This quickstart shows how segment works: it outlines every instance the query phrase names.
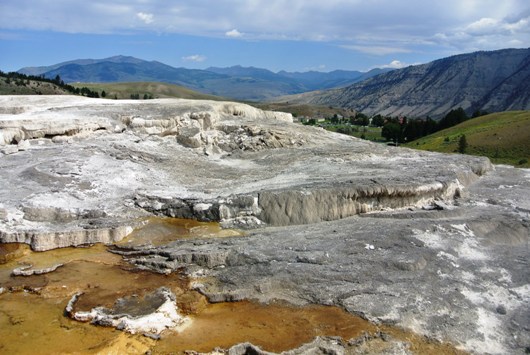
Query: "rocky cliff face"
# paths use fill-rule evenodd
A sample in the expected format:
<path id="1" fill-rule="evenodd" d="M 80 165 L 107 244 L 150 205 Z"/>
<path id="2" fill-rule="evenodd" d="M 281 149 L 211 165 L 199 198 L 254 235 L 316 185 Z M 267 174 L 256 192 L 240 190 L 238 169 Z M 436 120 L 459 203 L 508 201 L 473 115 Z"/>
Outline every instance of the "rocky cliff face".
<path id="1" fill-rule="evenodd" d="M 490 52 L 479 52 L 440 59 L 427 64 L 412 66 L 390 72 L 342 89 L 304 94 L 289 100 L 303 102 L 352 108 L 368 114 L 403 115 L 410 117 L 421 117 L 430 116 L 436 118 L 444 115 L 453 108 L 461 107 L 470 112 L 478 109 L 492 112 L 508 110 L 530 110 L 530 92 L 528 84 L 530 80 L 530 49 L 507 49 Z"/>

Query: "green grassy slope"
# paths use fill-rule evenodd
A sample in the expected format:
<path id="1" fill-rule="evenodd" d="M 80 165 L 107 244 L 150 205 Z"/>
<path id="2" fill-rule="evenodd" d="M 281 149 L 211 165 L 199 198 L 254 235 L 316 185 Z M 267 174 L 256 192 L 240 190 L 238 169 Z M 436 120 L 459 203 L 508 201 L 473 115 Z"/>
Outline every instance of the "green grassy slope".
<path id="1" fill-rule="evenodd" d="M 13 79 L 7 80 L 7 77 L 0 77 L 0 95 L 57 95 L 70 94 L 65 90 L 52 83 L 30 80 L 25 79 L 23 80 L 17 80 Z"/>
<path id="2" fill-rule="evenodd" d="M 466 121 L 458 125 L 419 139 L 404 145 L 411 148 L 442 152 L 457 152 L 458 142 L 461 136 L 465 134 L 468 145 L 466 154 L 485 156 L 490 158 L 492 162 L 499 164 L 508 164 L 520 167 L 530 167 L 530 111 L 511 111 L 491 114 Z"/>
<path id="3" fill-rule="evenodd" d="M 217 96 L 203 94 L 177 85 L 157 82 L 127 82 L 125 83 L 76 83 L 72 85 L 75 87 L 86 87 L 101 94 L 102 91 L 106 91 L 106 98 L 130 99 L 131 94 L 139 94 L 140 98 L 143 98 L 144 94 L 150 95 L 154 98 L 176 98 L 191 99 L 214 100 L 226 100 Z"/>
<path id="4" fill-rule="evenodd" d="M 263 102 L 261 103 L 252 103 L 250 104 L 256 107 L 265 110 L 288 112 L 298 116 L 299 117 L 303 116 L 308 117 L 330 117 L 335 114 L 339 114 L 345 117 L 348 117 L 356 112 L 348 109 L 338 108 L 327 106 L 321 106 L 306 104 L 275 103 L 271 102 Z"/>

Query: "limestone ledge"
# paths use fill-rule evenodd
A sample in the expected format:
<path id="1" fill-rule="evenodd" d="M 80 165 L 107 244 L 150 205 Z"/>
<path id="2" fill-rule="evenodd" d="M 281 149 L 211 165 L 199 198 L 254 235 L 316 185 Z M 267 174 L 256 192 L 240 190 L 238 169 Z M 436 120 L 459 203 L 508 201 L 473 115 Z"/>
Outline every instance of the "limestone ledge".
<path id="1" fill-rule="evenodd" d="M 64 265 L 64 264 L 59 263 L 59 264 L 52 265 L 51 267 L 39 269 L 34 269 L 32 265 L 26 265 L 21 267 L 15 268 L 12 272 L 12 276 L 27 276 L 40 275 L 53 272 Z"/>
<path id="2" fill-rule="evenodd" d="M 264 224 L 279 226 L 304 224 L 341 219 L 362 213 L 411 207 L 420 207 L 428 205 L 436 200 L 449 201 L 459 197 L 465 187 L 479 177 L 472 172 L 458 174 L 464 179 L 455 179 L 451 181 L 439 181 L 422 185 L 399 185 L 372 183 L 359 185 L 352 182 L 336 183 L 331 186 L 304 186 L 281 190 L 271 190 L 258 192 L 254 194 L 207 200 L 174 198 L 143 194 L 135 197 L 135 205 L 152 213 L 170 217 L 195 219 L 202 221 L 220 221 L 223 225 L 253 228 Z"/>
<path id="3" fill-rule="evenodd" d="M 132 227 L 125 225 L 120 226 L 106 227 L 90 229 L 82 229 L 78 226 L 76 226 L 59 231 L 37 230 L 22 230 L 12 231 L 0 230 L 0 243 L 24 243 L 30 245 L 33 250 L 38 251 L 44 251 L 59 248 L 85 245 L 99 243 L 108 244 L 112 244 L 121 240 L 132 231 Z"/>
<path id="4" fill-rule="evenodd" d="M 136 218 L 147 214 L 221 222 L 223 227 L 254 228 L 264 225 L 285 226 L 336 220 L 362 213 L 431 205 L 435 201 L 450 202 L 463 194 L 464 189 L 493 167 L 487 159 L 460 155 L 443 155 L 384 146 L 315 128 L 292 124 L 292 115 L 285 113 L 264 111 L 240 103 L 181 100 L 118 101 L 69 97 L 0 97 L 0 145 L 6 155 L 0 155 L 1 175 L 5 185 L 0 206 L 0 243 L 29 243 L 35 251 L 94 243 L 114 243 L 127 236 Z M 47 138 L 33 141 L 35 137 Z"/>
<path id="5" fill-rule="evenodd" d="M 179 143 L 187 147 L 194 148 L 204 147 L 213 152 L 217 150 L 229 151 L 242 148 L 277 147 L 302 143 L 292 137 L 267 129 L 263 129 L 250 122 L 265 121 L 283 123 L 293 123 L 292 114 L 280 112 L 264 111 L 248 105 L 228 102 L 203 101 L 199 104 L 192 100 L 153 100 L 149 102 L 129 102 L 127 110 L 119 103 L 107 100 L 87 99 L 75 97 L 58 98 L 54 97 L 35 98 L 30 96 L 23 96 L 13 100 L 9 97 L 0 98 L 0 105 L 6 113 L 0 116 L 0 145 L 3 154 L 12 154 L 20 150 L 28 149 L 25 141 L 42 138 L 50 138 L 55 143 L 71 142 L 75 138 L 83 138 L 99 131 L 118 134 L 127 130 L 138 135 L 175 135 Z M 79 108 L 71 118 L 71 105 Z M 247 143 L 245 137 L 241 138 L 241 133 L 254 138 Z M 28 107 L 20 110 L 21 104 Z"/>

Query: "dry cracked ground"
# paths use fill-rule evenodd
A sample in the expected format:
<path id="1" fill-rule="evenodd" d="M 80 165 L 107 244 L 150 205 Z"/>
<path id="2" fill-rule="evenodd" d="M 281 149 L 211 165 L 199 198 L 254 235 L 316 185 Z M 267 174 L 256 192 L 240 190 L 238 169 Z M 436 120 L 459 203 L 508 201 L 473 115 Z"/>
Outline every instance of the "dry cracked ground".
<path id="1" fill-rule="evenodd" d="M 244 236 L 200 237 L 154 243 L 126 243 L 112 249 L 131 267 L 166 275 L 177 272 L 189 276 L 190 286 L 212 302 L 251 300 L 267 304 L 282 301 L 295 305 L 313 304 L 339 307 L 376 325 L 388 325 L 411 332 L 431 341 L 451 344 L 453 351 L 497 354 L 530 352 L 530 289 L 529 256 L 530 170 L 491 165 L 488 159 L 456 154 L 448 155 L 390 147 L 293 123 L 290 114 L 261 111 L 246 105 L 227 102 L 174 100 L 118 101 L 64 96 L 0 97 L 0 242 L 26 244 L 36 251 L 97 243 L 114 244 L 125 238 L 150 215 L 220 222 L 221 226 L 244 231 Z M 78 293 L 73 294 L 65 312 L 71 316 L 128 330 L 148 324 L 150 339 L 183 322 L 174 311 L 179 298 L 162 288 L 147 297 L 156 307 L 127 306 L 132 302 L 126 297 L 119 300 L 113 313 L 107 309 L 74 313 Z M 370 336 L 359 339 L 318 338 L 293 352 L 297 353 L 334 352 L 338 353 L 381 352 L 381 348 L 362 347 Z M 62 270 L 56 265 L 44 270 L 33 270 L 27 266 L 18 268 L 14 275 L 51 272 Z M 403 341 L 395 341 L 387 353 L 408 353 L 414 350 Z M 248 343 L 233 347 L 231 353 L 262 352 Z M 0 284 L 0 303 L 11 291 Z M 115 315 L 131 313 L 127 321 Z"/>

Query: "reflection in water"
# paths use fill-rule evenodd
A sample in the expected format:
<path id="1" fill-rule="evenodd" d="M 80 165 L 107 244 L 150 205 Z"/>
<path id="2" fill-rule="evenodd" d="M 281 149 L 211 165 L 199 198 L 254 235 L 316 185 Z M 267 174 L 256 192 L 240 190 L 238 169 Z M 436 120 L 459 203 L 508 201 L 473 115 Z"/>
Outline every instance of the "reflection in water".
<path id="1" fill-rule="evenodd" d="M 216 238 L 242 236 L 242 232 L 230 229 L 222 229 L 218 223 L 210 222 L 201 222 L 193 220 L 174 218 L 170 218 L 150 217 L 143 221 L 140 227 L 137 228 L 123 240 L 116 244 L 121 245 L 152 245 L 156 246 L 165 245 L 177 239 L 190 238 Z"/>
<path id="2" fill-rule="evenodd" d="M 242 343 L 247 341 L 259 346 L 264 350 L 278 352 L 295 348 L 312 341 L 317 335 L 340 336 L 346 339 L 356 338 L 364 331 L 376 331 L 376 327 L 368 322 L 353 316 L 336 307 L 315 306 L 295 307 L 285 304 L 277 304 L 263 305 L 245 301 L 234 303 L 222 303 L 209 305 L 206 309 L 194 318 L 191 326 L 177 335 L 171 334 L 163 337 L 155 346 L 154 353 L 167 353 L 175 349 L 191 349 L 202 352 L 212 351 L 215 347 L 228 348 L 235 344 Z"/>
<path id="3" fill-rule="evenodd" d="M 0 264 L 3 264 L 15 259 L 19 258 L 24 255 L 28 253 L 30 249 L 28 245 L 24 244 L 16 243 L 9 243 L 5 244 L 0 244 Z"/>
<path id="4" fill-rule="evenodd" d="M 310 341 L 317 335 L 340 336 L 345 339 L 355 338 L 365 331 L 374 332 L 381 328 L 337 308 L 320 306 L 296 307 L 284 304 L 263 305 L 250 302 L 208 304 L 204 296 L 188 289 L 188 280 L 177 273 L 165 275 L 135 270 L 117 255 L 107 252 L 106 247 L 101 245 L 84 248 L 67 248 L 41 252 L 29 252 L 27 247 L 14 246 L 3 246 L 2 255 L 10 255 L 0 267 L 0 287 L 4 290 L 0 297 L 0 353 L 12 354 L 111 353 L 143 354 L 147 351 L 160 354 L 181 353 L 186 350 L 210 351 L 217 347 L 227 348 L 238 343 L 249 341 L 270 351 L 280 351 L 295 348 Z M 171 289 L 176 295 L 179 312 L 191 317 L 190 325 L 180 332 L 164 332 L 159 342 L 141 335 L 132 335 L 107 327 L 99 327 L 71 320 L 64 315 L 65 306 L 75 293 L 84 292 L 75 305 L 76 310 L 89 310 L 97 306 L 111 307 L 117 298 L 131 296 L 140 298 L 162 286 Z M 211 237 L 241 236 L 239 232 L 222 230 L 216 224 L 182 220 L 153 218 L 148 220 L 123 243 L 162 245 L 178 238 L 207 236 Z M 383 329 L 401 339 L 412 341 L 412 349 L 420 353 L 437 353 L 455 349 L 431 344 L 418 336 L 383 327 Z M 32 265 L 36 268 L 45 268 L 60 263 L 65 265 L 50 274 L 12 277 L 10 271 L 22 265 Z"/>
<path id="5" fill-rule="evenodd" d="M 136 273 L 130 273 L 120 267 L 121 261 L 119 257 L 105 251 L 103 246 L 98 245 L 91 248 L 72 248 L 60 249 L 47 252 L 31 253 L 19 259 L 0 266 L 0 286 L 12 291 L 0 295 L 0 353 L 26 354 L 45 353 L 49 354 L 82 352 L 92 353 L 106 348 L 111 345 L 126 352 L 143 352 L 153 345 L 148 340 L 132 336 L 107 328 L 94 327 L 88 324 L 73 321 L 62 314 L 70 296 L 78 290 L 83 290 L 104 302 L 111 301 L 117 294 L 130 292 L 131 285 L 138 285 Z M 59 262 L 66 265 L 53 273 L 23 277 L 11 277 L 10 271 L 21 264 L 33 264 L 40 268 L 49 266 Z M 145 273 L 146 278 L 151 278 Z"/>
<path id="6" fill-rule="evenodd" d="M 110 328 L 96 327 L 86 323 L 82 323 L 71 320 L 63 315 L 67 299 L 59 297 L 55 298 L 45 298 L 35 294 L 27 293 L 8 293 L 0 295 L 0 354 L 51 354 L 94 353 L 101 351 L 105 353 L 109 350 L 114 350 L 118 353 L 144 353 L 155 344 L 153 340 L 143 337 L 133 336 Z"/>

